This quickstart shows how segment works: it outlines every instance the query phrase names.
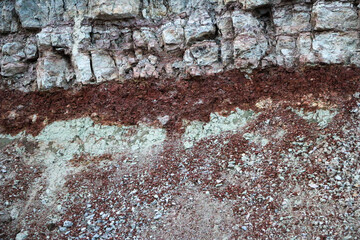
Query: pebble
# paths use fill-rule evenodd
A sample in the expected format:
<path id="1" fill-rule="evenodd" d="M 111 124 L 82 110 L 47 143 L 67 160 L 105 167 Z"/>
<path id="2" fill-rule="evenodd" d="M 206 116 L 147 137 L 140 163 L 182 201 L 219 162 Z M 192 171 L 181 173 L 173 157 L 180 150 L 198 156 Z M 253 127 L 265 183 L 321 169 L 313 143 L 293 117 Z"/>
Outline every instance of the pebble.
<path id="1" fill-rule="evenodd" d="M 335 175 L 335 179 L 339 181 L 343 180 L 342 179 L 341 176 L 337 175 L 336 177 Z"/>
<path id="2" fill-rule="evenodd" d="M 245 226 L 240 227 L 245 231 L 247 231 L 247 227 Z"/>
<path id="3" fill-rule="evenodd" d="M 318 188 L 318 185 L 313 183 L 310 183 L 309 186 L 310 187 L 315 189 Z"/>
<path id="4" fill-rule="evenodd" d="M 65 222 L 64 220 L 63 226 L 65 227 L 69 227 L 73 226 L 73 223 L 70 221 L 66 220 Z"/>

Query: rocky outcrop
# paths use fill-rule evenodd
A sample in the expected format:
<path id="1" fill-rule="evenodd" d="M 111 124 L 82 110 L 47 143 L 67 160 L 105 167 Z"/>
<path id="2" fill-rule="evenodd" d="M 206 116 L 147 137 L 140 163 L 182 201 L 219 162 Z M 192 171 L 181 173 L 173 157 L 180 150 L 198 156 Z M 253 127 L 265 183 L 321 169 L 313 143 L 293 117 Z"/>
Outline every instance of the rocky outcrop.
<path id="1" fill-rule="evenodd" d="M 181 0 L 164 1 L 160 0 L 143 1 L 135 0 L 125 1 L 121 0 L 105 1 L 79 0 L 51 1 L 6 0 L 0 3 L 0 13 L 1 80 L 1 86 L 25 91 L 61 87 L 69 87 L 80 84 L 88 84 L 114 80 L 121 81 L 137 78 L 188 78 L 201 75 L 211 75 L 234 69 L 250 72 L 254 69 L 273 66 L 294 67 L 317 64 L 359 64 L 359 26 L 358 7 L 355 1 L 319 1 L 218 0 L 187 1 Z M 55 81 L 43 66 L 48 62 L 63 69 L 55 73 Z"/>

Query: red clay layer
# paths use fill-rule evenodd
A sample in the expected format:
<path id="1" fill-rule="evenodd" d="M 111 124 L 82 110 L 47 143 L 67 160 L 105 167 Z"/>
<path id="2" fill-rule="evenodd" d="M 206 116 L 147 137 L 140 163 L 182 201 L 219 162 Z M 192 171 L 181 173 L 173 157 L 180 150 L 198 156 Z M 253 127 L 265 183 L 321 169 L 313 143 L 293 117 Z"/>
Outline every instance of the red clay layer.
<path id="1" fill-rule="evenodd" d="M 244 109 L 256 109 L 255 104 L 259 99 L 270 98 L 274 101 L 285 101 L 297 106 L 307 108 L 311 107 L 305 96 L 322 100 L 331 104 L 341 106 L 348 103 L 348 96 L 359 90 L 360 69 L 355 67 L 333 66 L 319 66 L 293 70 L 278 68 L 273 68 L 254 72 L 249 81 L 243 74 L 237 70 L 230 71 L 217 76 L 196 78 L 188 81 L 182 81 L 152 79 L 128 81 L 123 83 L 115 82 L 109 82 L 98 85 L 87 85 L 78 90 L 68 90 L 58 89 L 50 91 L 25 93 L 18 91 L 0 90 L 0 132 L 12 134 L 25 130 L 32 134 L 36 135 L 48 124 L 55 121 L 90 116 L 97 122 L 113 124 L 135 125 L 140 121 L 148 123 L 158 123 L 157 118 L 168 115 L 170 119 L 165 125 L 169 132 L 180 131 L 182 119 L 208 121 L 210 113 L 220 111 L 225 113 L 238 107 Z"/>

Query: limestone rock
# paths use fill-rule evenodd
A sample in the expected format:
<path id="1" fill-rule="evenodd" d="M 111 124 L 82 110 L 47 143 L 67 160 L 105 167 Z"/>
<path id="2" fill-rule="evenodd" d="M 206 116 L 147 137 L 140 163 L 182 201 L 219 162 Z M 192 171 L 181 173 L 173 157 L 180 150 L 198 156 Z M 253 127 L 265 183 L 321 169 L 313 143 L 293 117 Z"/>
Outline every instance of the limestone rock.
<path id="1" fill-rule="evenodd" d="M 232 15 L 232 19 L 235 33 L 237 34 L 233 42 L 233 50 L 235 65 L 238 68 L 244 69 L 249 67 L 253 68 L 257 67 L 261 59 L 265 54 L 268 48 L 268 43 L 264 33 L 258 20 L 251 15 L 250 13 L 246 13 L 241 11 L 235 11 Z"/>
<path id="2" fill-rule="evenodd" d="M 333 32 L 328 33 L 320 33 L 315 35 L 313 42 L 313 49 L 316 55 L 318 56 L 320 62 L 331 64 L 330 63 L 336 64 L 343 63 L 349 63 L 351 57 L 356 51 L 359 43 L 358 32 L 341 33 Z"/>
<path id="3" fill-rule="evenodd" d="M 20 62 L 11 62 L 13 63 L 1 64 L 1 75 L 5 77 L 9 77 L 13 76 L 26 72 L 28 68 L 28 65 L 24 63 Z"/>
<path id="4" fill-rule="evenodd" d="M 276 49 L 277 59 L 277 64 L 280 66 L 290 67 L 294 65 L 296 53 L 296 41 L 294 37 L 290 36 L 279 36 L 277 39 Z"/>
<path id="5" fill-rule="evenodd" d="M 300 32 L 311 31 L 310 16 L 311 5 L 306 5 L 296 4 L 294 5 L 287 5 L 274 8 L 273 15 L 274 23 L 276 30 L 276 34 L 294 34 Z"/>
<path id="6" fill-rule="evenodd" d="M 337 1 L 331 2 L 319 1 L 314 4 L 312 15 L 312 20 L 314 24 L 314 30 L 336 30 L 340 31 L 352 29 L 358 29 L 359 25 L 358 15 L 355 8 L 354 8 L 352 3 L 348 2 L 343 2 Z"/>
<path id="7" fill-rule="evenodd" d="M 2 53 L 5 55 L 14 55 L 21 51 L 23 47 L 23 45 L 19 42 L 12 42 L 8 43 L 5 43 L 7 44 L 3 45 L 2 49 Z"/>
<path id="8" fill-rule="evenodd" d="M 264 6 L 272 3 L 272 1 L 270 0 L 240 0 L 240 3 L 242 3 L 244 8 L 247 9 L 253 9 L 255 8 Z"/>
<path id="9" fill-rule="evenodd" d="M 184 30 L 181 26 L 172 24 L 169 24 L 162 32 L 162 38 L 164 42 L 166 51 L 170 51 L 175 50 L 181 47 L 181 46 L 184 42 Z"/>
<path id="10" fill-rule="evenodd" d="M 195 60 L 197 65 L 200 66 L 205 66 L 210 65 L 218 61 L 219 57 L 219 46 L 213 41 L 204 41 L 206 42 L 197 43 L 190 47 L 190 52 L 193 57 Z"/>
<path id="11" fill-rule="evenodd" d="M 37 85 L 39 89 L 49 89 L 55 87 L 64 87 L 68 86 L 69 82 L 73 80 L 74 76 L 73 70 L 72 70 L 71 65 L 67 60 L 67 59 L 60 55 L 53 52 L 49 51 L 42 54 L 44 55 L 39 59 L 37 69 Z"/>
<path id="12" fill-rule="evenodd" d="M 316 59 L 316 58 L 312 50 L 312 42 L 311 33 L 301 33 L 298 38 L 297 41 L 297 46 L 299 54 L 299 61 L 301 64 L 308 63 L 314 63 Z"/>
<path id="13" fill-rule="evenodd" d="M 114 59 L 107 53 L 105 52 L 100 51 L 98 52 L 94 52 L 91 54 L 92 62 L 92 66 L 94 73 L 97 82 L 100 82 L 114 80 L 118 78 L 118 73 L 117 68 L 116 68 Z"/>
<path id="14" fill-rule="evenodd" d="M 115 0 L 111 1 L 105 0 L 96 0 L 91 1 L 91 11 L 92 15 L 94 18 L 105 19 L 119 19 L 130 18 L 138 16 L 140 7 L 140 0 Z"/>
<path id="15" fill-rule="evenodd" d="M 15 6 L 14 1 L 10 0 L 3 0 L 5 1 L 0 1 L 0 33 L 15 32 L 18 30 L 18 24 L 16 19 L 15 10 Z"/>
<path id="16" fill-rule="evenodd" d="M 202 9 L 196 9 L 190 16 L 187 24 L 185 28 L 185 34 L 186 42 L 189 43 L 210 38 L 215 34 L 216 29 L 214 24 L 209 14 L 206 10 Z"/>
<path id="17" fill-rule="evenodd" d="M 90 83 L 93 77 L 92 73 L 91 64 L 91 60 L 89 54 L 78 52 L 73 58 L 73 64 L 76 77 L 76 82 L 78 83 L 87 84 L 85 83 Z"/>
<path id="18" fill-rule="evenodd" d="M 49 10 L 48 6 L 50 3 L 46 1 L 42 0 L 16 0 L 16 3 L 15 8 L 20 20 L 22 27 L 28 29 L 39 29 L 47 24 L 48 19 L 47 18 L 49 15 Z"/>

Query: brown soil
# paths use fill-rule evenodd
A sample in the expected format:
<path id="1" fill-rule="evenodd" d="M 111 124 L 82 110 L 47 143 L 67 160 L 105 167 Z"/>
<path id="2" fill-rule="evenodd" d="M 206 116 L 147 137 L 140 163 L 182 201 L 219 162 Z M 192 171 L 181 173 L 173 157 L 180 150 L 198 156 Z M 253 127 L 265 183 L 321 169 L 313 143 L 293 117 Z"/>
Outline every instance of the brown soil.
<path id="1" fill-rule="evenodd" d="M 0 90 L 0 129 L 3 133 L 16 134 L 24 130 L 36 136 L 47 124 L 60 120 L 64 120 L 87 116 L 91 116 L 97 123 L 134 125 L 140 122 L 159 124 L 157 117 L 169 116 L 170 120 L 166 123 L 165 128 L 170 132 L 176 132 L 181 131 L 182 119 L 208 121 L 210 113 L 220 111 L 225 113 L 236 108 L 256 110 L 255 103 L 262 99 L 271 98 L 273 102 L 280 101 L 308 109 L 312 107 L 308 98 L 317 99 L 330 104 L 341 106 L 348 101 L 350 95 L 359 90 L 360 69 L 355 67 L 333 66 L 318 66 L 294 70 L 275 68 L 255 71 L 252 75 L 250 80 L 237 70 L 230 71 L 217 76 L 196 78 L 188 81 L 180 80 L 180 81 L 152 79 L 128 81 L 124 83 L 114 82 L 109 82 L 98 85 L 91 85 L 85 86 L 78 90 L 73 89 L 69 90 L 58 89 L 50 91 L 23 93 L 18 91 Z"/>

